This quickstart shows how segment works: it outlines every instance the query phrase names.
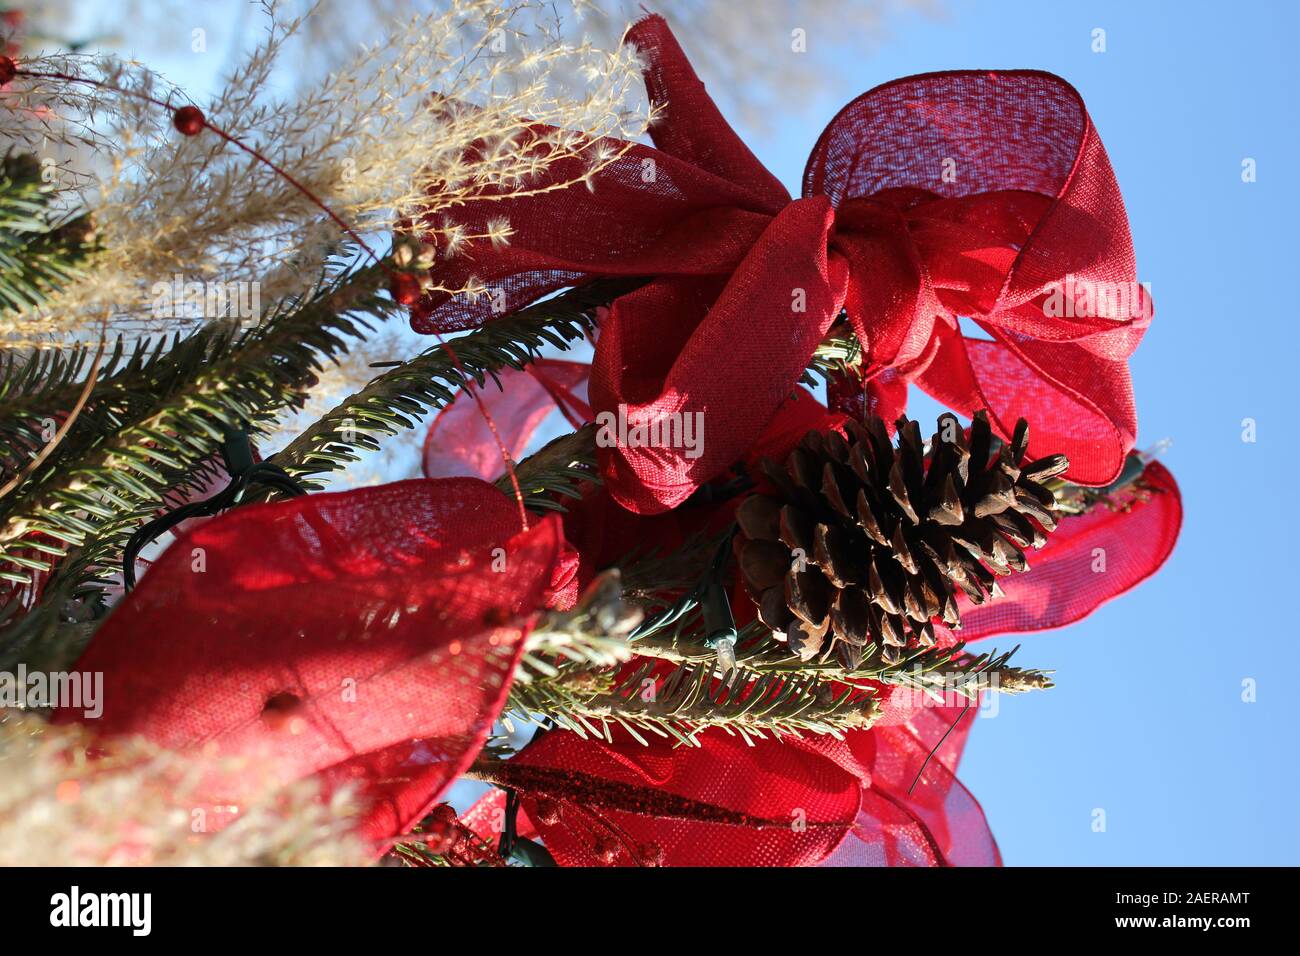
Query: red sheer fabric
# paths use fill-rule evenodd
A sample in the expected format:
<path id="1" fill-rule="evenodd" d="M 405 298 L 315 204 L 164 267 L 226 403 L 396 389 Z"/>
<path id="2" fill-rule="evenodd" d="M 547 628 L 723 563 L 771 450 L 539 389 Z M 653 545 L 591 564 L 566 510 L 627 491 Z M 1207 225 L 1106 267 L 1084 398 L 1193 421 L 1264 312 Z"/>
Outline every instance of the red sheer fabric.
<path id="1" fill-rule="evenodd" d="M 95 635 L 77 668 L 103 674 L 103 715 L 96 725 L 104 735 L 139 734 L 162 746 L 219 762 L 232 757 L 248 764 L 249 773 L 215 770 L 205 786 L 214 806 L 238 806 L 267 772 L 279 784 L 317 774 L 331 788 L 347 783 L 361 788 L 366 809 L 362 833 L 379 841 L 407 830 L 476 755 L 502 705 L 528 618 L 547 598 L 563 545 L 558 520 L 550 518 L 520 534 L 512 500 L 475 478 L 411 481 L 236 510 L 198 526 L 166 551 Z"/>
<path id="2" fill-rule="evenodd" d="M 1104 149 L 1075 90 L 1056 76 L 1030 71 L 969 71 L 913 76 L 874 89 L 850 103 L 821 135 L 805 171 L 803 197 L 793 201 L 723 120 L 662 20 L 651 15 L 628 34 L 646 59 L 648 92 L 663 114 L 650 130 L 658 149 L 636 146 L 595 176 L 592 185 L 470 205 L 468 219 L 508 215 L 514 234 L 504 249 L 482 242 L 439 265 L 439 284 L 453 288 L 477 277 L 514 308 L 559 287 L 603 275 L 651 276 L 651 284 L 616 301 L 603 325 L 593 364 L 592 404 L 597 413 L 623 411 L 632 425 L 701 412 L 707 438 L 699 458 L 680 448 L 602 447 L 602 469 L 616 500 L 633 511 L 654 512 L 673 507 L 740 457 L 764 430 L 841 308 L 845 308 L 869 358 L 858 389 L 893 413 L 912 381 L 964 414 L 986 407 L 1003 437 L 1020 415 L 1034 424 L 1032 453 L 1067 453 L 1073 481 L 1100 485 L 1115 478 L 1135 437 L 1136 419 L 1126 362 L 1151 318 L 1150 300 L 1136 284 L 1134 256 L 1123 205 Z M 443 296 L 425 299 L 412 320 L 418 330 L 467 328 L 488 318 L 485 305 Z M 563 182 L 581 170 L 558 162 L 538 185 Z M 971 317 L 993 341 L 965 338 L 956 316 Z"/>
<path id="3" fill-rule="evenodd" d="M 590 368 L 586 363 L 541 359 L 520 370 L 508 368 L 497 374 L 499 388 L 490 384 L 479 390 L 479 396 L 489 410 L 503 444 L 515 460 L 520 459 L 536 430 L 559 404 L 576 424 L 589 420 L 592 411 L 584 400 Z M 472 475 L 489 481 L 504 471 L 500 450 L 481 411 L 468 393 L 460 392 L 454 401 L 439 412 L 427 432 L 423 451 L 423 469 L 426 477 L 433 478 Z"/>
<path id="4" fill-rule="evenodd" d="M 524 793 L 528 819 L 561 865 L 781 866 L 822 865 L 1000 865 L 1000 857 L 979 805 L 952 775 L 974 715 L 969 711 L 922 773 L 926 758 L 962 710 L 956 707 L 929 707 L 915 715 L 910 724 L 849 733 L 842 742 L 828 737 L 767 739 L 750 746 L 718 729 L 701 733 L 699 748 L 676 747 L 670 742 L 652 741 L 648 747 L 616 733 L 612 742 L 582 740 L 568 732 L 547 732 L 501 770 L 504 783 Z M 494 804 L 488 799 L 471 814 L 480 822 Z"/>
<path id="5" fill-rule="evenodd" d="M 1064 517 L 1041 551 L 1028 553 L 1030 571 L 999 580 L 1006 597 L 976 607 L 962 603 L 962 629 L 956 633 L 965 642 L 997 634 L 1035 631 L 1065 626 L 1083 618 L 1105 602 L 1122 595 L 1155 573 L 1165 562 L 1174 547 L 1182 522 L 1182 500 L 1173 476 L 1159 463 L 1150 463 L 1143 474 L 1143 482 L 1149 487 L 1149 497 L 1134 499 L 1125 507 L 1113 511 L 1099 505 L 1083 515 Z"/>
<path id="6" fill-rule="evenodd" d="M 1000 856 L 977 802 L 955 777 L 955 769 L 977 709 L 937 705 L 920 693 L 896 687 L 881 687 L 882 715 L 871 730 L 850 732 L 842 742 L 823 736 L 760 741 L 751 747 L 719 730 L 701 733 L 702 748 L 690 749 L 652 739 L 649 748 L 617 733 L 612 744 L 551 732 L 524 750 L 506 781 L 536 799 L 552 801 L 551 813 L 530 818 L 560 863 L 568 865 L 643 865 L 648 858 L 675 865 L 1000 865 Z M 1031 570 L 1000 581 L 1007 595 L 980 607 L 963 607 L 963 629 L 954 633 L 936 625 L 940 644 L 1067 625 L 1131 588 L 1157 570 L 1170 553 L 1181 523 L 1181 497 L 1171 475 L 1156 463 L 1146 470 L 1147 493 L 1115 511 L 1099 507 L 1086 515 L 1066 517 L 1041 551 L 1031 553 Z M 786 412 L 798 422 L 808 411 L 796 402 Z M 663 517 L 628 518 L 650 528 Z M 530 776 L 523 768 L 544 768 L 550 775 Z M 682 804 L 665 803 L 663 793 L 681 798 Z M 645 852 L 646 845 L 662 850 L 661 858 Z"/>

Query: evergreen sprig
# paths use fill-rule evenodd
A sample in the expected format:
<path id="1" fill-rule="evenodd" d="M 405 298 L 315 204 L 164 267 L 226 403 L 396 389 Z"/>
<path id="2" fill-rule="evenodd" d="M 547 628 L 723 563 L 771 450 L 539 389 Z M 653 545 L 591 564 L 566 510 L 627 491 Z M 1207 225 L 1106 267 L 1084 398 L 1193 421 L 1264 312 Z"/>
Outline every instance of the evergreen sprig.
<path id="1" fill-rule="evenodd" d="M 880 684 L 910 688 L 946 704 L 953 697 L 973 702 L 981 691 L 1015 693 L 1052 687 L 1046 672 L 1015 667 L 1009 663 L 1016 650 L 970 654 L 963 645 L 917 649 L 898 662 L 845 671 L 836 659 L 803 662 L 756 621 L 742 628 L 734 651 L 739 666 L 721 675 L 714 650 L 706 646 L 698 608 L 663 616 L 671 622 L 661 626 L 628 597 L 630 589 L 622 573 L 613 568 L 599 576 L 573 611 L 548 614 L 531 632 L 505 708 L 508 722 L 561 727 L 582 736 L 609 739 L 612 727 L 619 726 L 644 744 L 651 735 L 694 747 L 703 729 L 718 726 L 747 740 L 800 732 L 838 736 L 847 730 L 869 727 L 880 711 L 874 688 Z M 876 648 L 868 647 L 864 656 L 871 661 Z M 637 666 L 625 666 L 633 657 L 641 659 Z"/>
<path id="2" fill-rule="evenodd" d="M 80 276 L 94 248 L 92 223 L 88 215 L 59 219 L 50 205 L 57 192 L 57 184 L 45 181 L 40 163 L 30 154 L 9 153 L 0 162 L 0 317 L 41 305 L 53 293 Z"/>
<path id="3" fill-rule="evenodd" d="M 718 679 L 712 661 L 683 664 L 664 670 L 656 661 L 646 661 L 617 680 L 610 674 L 570 668 L 555 678 L 518 687 L 511 696 L 511 713 L 529 722 L 550 722 L 581 735 L 608 738 L 611 725 L 621 726 L 644 745 L 648 734 L 696 747 L 700 731 L 714 726 L 738 734 L 746 741 L 802 732 L 840 736 L 844 730 L 870 727 L 879 710 L 873 691 L 845 686 L 837 693 L 829 682 L 815 675 L 762 674 L 739 669 L 724 680 Z"/>
<path id="4" fill-rule="evenodd" d="M 440 343 L 381 375 L 345 399 L 300 434 L 276 458 L 277 463 L 310 488 L 321 485 L 317 478 L 359 460 L 359 452 L 376 450 L 382 438 L 415 426 L 428 412 L 449 405 L 468 376 L 478 387 L 485 387 L 489 377 L 500 388 L 498 373 L 507 368 L 521 369 L 539 357 L 539 350 L 547 344 L 566 351 L 594 326 L 593 310 L 636 285 L 625 281 L 602 281 L 583 286 L 490 322 L 449 342 L 451 352 Z"/>
<path id="5" fill-rule="evenodd" d="M 875 659 L 879 648 L 869 641 L 863 649 L 864 664 L 853 670 L 845 669 L 836 657 L 825 655 L 807 662 L 797 657 L 786 644 L 773 640 L 769 630 L 756 621 L 741 628 L 733 653 L 740 667 L 762 674 L 817 676 L 829 680 L 896 685 L 931 692 L 953 692 L 969 697 L 981 690 L 1015 693 L 1051 688 L 1052 682 L 1045 671 L 1015 667 L 1008 662 L 1018 648 L 999 654 L 996 650 L 973 656 L 962 643 L 947 647 L 916 648 L 892 664 Z M 707 632 L 698 606 L 665 606 L 657 601 L 655 611 L 631 641 L 636 655 L 681 663 L 692 664 L 713 660 L 716 652 L 705 643 Z M 661 612 L 666 623 L 659 626 L 655 614 Z"/>
<path id="6" fill-rule="evenodd" d="M 672 666 L 651 658 L 632 668 L 620 667 L 641 651 L 639 642 L 631 637 L 643 614 L 626 600 L 620 572 L 611 570 L 600 575 L 572 611 L 549 614 L 531 630 L 506 706 L 507 720 L 561 727 L 582 735 L 609 739 L 611 726 L 621 726 L 644 744 L 648 735 L 669 738 L 686 745 L 698 745 L 697 734 L 707 727 L 720 727 L 749 739 L 802 731 L 838 735 L 845 729 L 868 726 L 878 710 L 871 691 L 847 686 L 836 692 L 828 682 L 813 674 L 786 675 L 738 670 L 718 680 L 711 659 Z"/>
<path id="7" fill-rule="evenodd" d="M 601 479 L 596 471 L 595 425 L 589 424 L 573 432 L 558 437 L 517 465 L 515 472 L 526 507 L 539 511 L 564 511 L 565 507 L 555 496 L 577 500 L 582 497 L 581 485 L 588 482 L 599 483 Z M 496 480 L 497 487 L 507 494 L 513 493 L 507 474 Z"/>
<path id="8" fill-rule="evenodd" d="M 870 727 L 880 710 L 873 686 L 880 684 L 912 689 L 944 704 L 955 698 L 974 702 L 980 692 L 1020 693 L 1052 687 L 1048 673 L 1009 664 L 1015 651 L 970 654 L 962 643 L 948 648 L 917 649 L 898 662 L 845 671 L 836 660 L 805 662 L 774 641 L 767 630 L 754 623 L 742 629 L 735 650 L 738 666 L 726 676 L 719 672 L 715 651 L 705 646 L 697 628 L 688 624 L 674 637 L 658 633 L 618 641 L 598 632 L 587 635 L 585 641 L 598 648 L 603 659 L 593 660 L 580 653 L 549 662 L 541 672 L 530 662 L 520 669 L 533 672 L 511 685 L 506 719 L 543 726 L 555 725 L 583 736 L 609 739 L 611 727 L 620 726 L 643 744 L 652 735 L 694 747 L 700 731 L 715 726 L 749 739 L 801 732 L 839 736 L 846 730 Z M 642 660 L 638 667 L 611 667 L 611 659 L 625 660 L 632 655 Z M 869 660 L 876 648 L 867 647 L 864 652 Z"/>
<path id="9" fill-rule="evenodd" d="M 240 342 L 234 325 L 215 321 L 190 332 L 139 338 L 129 345 L 125 337 L 118 337 L 102 359 L 86 403 L 56 452 L 62 459 L 70 459 L 97 439 L 144 417 L 163 399 L 194 378 L 202 369 L 229 356 Z M 82 393 L 94 349 L 80 343 L 67 349 L 46 349 L 0 354 L 0 471 L 6 478 L 42 450 L 56 424 L 62 424 Z"/>
<path id="10" fill-rule="evenodd" d="M 103 368 L 83 414 L 50 457 L 0 502 L 0 578 L 22 586 L 59 563 L 46 587 L 46 603 L 53 605 L 113 576 L 126 537 L 158 508 L 167 492 L 177 493 L 202 482 L 223 437 L 223 427 L 246 427 L 256 435 L 284 408 L 300 407 L 323 366 L 371 327 L 366 315 L 384 315 L 395 306 L 378 292 L 386 273 L 382 267 L 347 268 L 341 259 L 308 295 L 280 304 L 258 327 L 240 331 L 213 325 L 182 339 L 139 346 L 127 356 L 120 352 Z M 65 359 L 47 392 L 55 392 L 75 381 L 77 359 Z M 51 627 L 34 612 L 24 617 L 20 628 L 28 635 Z M 9 407 L 8 428 L 22 432 L 20 402 Z M 45 609 L 57 617 L 58 607 Z"/>

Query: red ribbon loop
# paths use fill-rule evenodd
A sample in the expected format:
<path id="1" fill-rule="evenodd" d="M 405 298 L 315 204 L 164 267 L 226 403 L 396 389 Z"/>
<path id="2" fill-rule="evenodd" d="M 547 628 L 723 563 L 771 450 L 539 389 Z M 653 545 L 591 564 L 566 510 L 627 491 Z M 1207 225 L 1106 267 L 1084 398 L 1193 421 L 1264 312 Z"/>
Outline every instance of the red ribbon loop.
<path id="1" fill-rule="evenodd" d="M 618 502 L 640 514 L 668 510 L 740 457 L 793 389 L 822 335 L 844 307 L 866 351 L 867 363 L 853 389 L 873 404 L 899 408 L 911 381 L 960 413 L 986 408 L 1004 438 L 1019 416 L 1032 421 L 1031 454 L 1065 452 L 1074 482 L 1103 485 L 1116 477 L 1136 435 L 1136 417 L 1126 361 L 1151 319 L 1150 299 L 1136 281 L 1133 250 L 1123 203 L 1104 149 L 1076 91 L 1061 78 L 1035 71 L 961 71 L 904 78 L 874 89 L 847 105 L 821 135 L 805 170 L 803 198 L 793 201 L 721 117 L 662 19 L 651 15 L 628 33 L 647 61 L 646 86 L 661 115 L 651 130 L 657 149 L 635 145 L 592 178 L 593 189 L 531 190 L 531 195 L 469 205 L 467 225 L 505 214 L 512 224 L 511 244 L 498 250 L 485 241 L 438 266 L 440 286 L 453 287 L 474 278 L 494 289 L 493 303 L 513 308 L 552 290 L 599 276 L 648 276 L 652 283 L 615 303 L 598 340 L 592 378 L 592 408 L 630 426 L 679 424 L 676 416 L 703 415 L 703 448 L 620 442 L 601 448 L 601 467 Z M 465 328 L 487 319 L 487 306 L 443 295 L 426 299 L 412 319 L 417 330 Z M 550 166 L 539 188 L 578 175 L 576 160 Z M 969 319 L 983 334 L 963 332 L 958 316 Z"/>

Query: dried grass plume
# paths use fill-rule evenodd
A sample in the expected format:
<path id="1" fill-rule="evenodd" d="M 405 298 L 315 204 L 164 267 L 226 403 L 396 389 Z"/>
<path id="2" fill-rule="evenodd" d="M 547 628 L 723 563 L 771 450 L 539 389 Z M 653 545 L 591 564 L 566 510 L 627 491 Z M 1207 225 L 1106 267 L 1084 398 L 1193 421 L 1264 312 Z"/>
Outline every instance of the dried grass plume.
<path id="1" fill-rule="evenodd" d="M 315 784 L 307 780 L 282 789 L 269 788 L 264 799 L 240 810 L 237 820 L 222 828 L 211 827 L 208 812 L 192 796 L 201 776 L 210 771 L 180 756 L 140 743 L 122 745 L 109 754 L 87 758 L 91 736 L 78 727 L 50 726 L 40 718 L 20 712 L 0 710 L 0 866 L 103 866 L 107 865 L 196 866 L 273 865 L 277 866 L 364 865 L 372 860 L 363 842 L 352 833 L 354 807 L 346 792 L 323 800 Z"/>
<path id="2" fill-rule="evenodd" d="M 21 57 L 24 71 L 93 80 L 89 83 L 21 75 L 0 93 L 8 147 L 56 157 L 64 204 L 90 207 L 103 251 L 82 280 L 38 310 L 2 319 L 8 344 L 39 343 L 72 333 L 84 337 L 107 309 L 112 331 L 152 331 L 213 317 L 157 309 L 161 286 L 180 276 L 187 282 L 256 283 L 264 306 L 301 292 L 345 239 L 344 230 L 304 193 L 311 193 L 382 253 L 392 230 L 409 217 L 433 217 L 444 224 L 431 256 L 451 255 L 468 237 L 456 223 L 456 210 L 488 193 L 524 191 L 549 164 L 580 155 L 590 173 L 613 158 L 599 137 L 635 138 L 645 130 L 646 112 L 637 105 L 640 81 L 632 51 L 566 39 L 561 4 L 531 0 L 452 0 L 442 9 L 392 22 L 384 36 L 324 79 L 283 100 L 272 97 L 288 41 L 305 28 L 304 18 L 285 19 L 270 0 L 263 4 L 267 34 L 211 102 L 198 104 L 210 122 L 262 153 L 279 171 L 205 130 L 189 138 L 172 129 L 170 114 L 141 96 L 184 106 L 187 96 L 141 65 L 111 57 L 60 53 Z M 501 220 L 486 239 L 508 242 L 509 224 Z"/>

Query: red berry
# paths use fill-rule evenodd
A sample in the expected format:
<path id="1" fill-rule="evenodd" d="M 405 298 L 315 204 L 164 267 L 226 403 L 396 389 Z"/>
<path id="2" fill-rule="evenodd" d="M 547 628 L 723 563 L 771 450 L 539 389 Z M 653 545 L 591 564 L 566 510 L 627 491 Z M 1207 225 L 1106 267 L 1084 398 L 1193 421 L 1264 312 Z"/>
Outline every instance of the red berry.
<path id="1" fill-rule="evenodd" d="M 456 825 L 458 821 L 457 813 L 451 805 L 444 803 L 436 806 L 430 811 L 429 818 L 429 823 L 435 823 L 444 827 L 450 827 Z"/>
<path id="2" fill-rule="evenodd" d="M 184 106 L 174 111 L 173 120 L 174 127 L 185 136 L 195 136 L 207 125 L 202 111 L 193 106 Z"/>
<path id="3" fill-rule="evenodd" d="M 0 56 L 0 85 L 5 85 L 12 81 L 15 77 L 17 73 L 17 68 L 12 58 L 5 56 Z"/>
<path id="4" fill-rule="evenodd" d="M 419 281 L 415 276 L 409 273 L 399 272 L 393 274 L 390 284 L 390 293 L 395 301 L 401 305 L 408 307 L 415 305 L 420 299 L 422 294 Z"/>

